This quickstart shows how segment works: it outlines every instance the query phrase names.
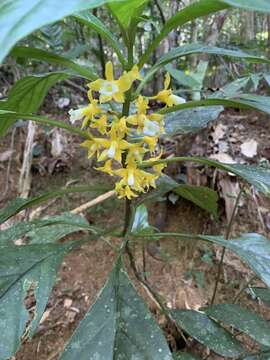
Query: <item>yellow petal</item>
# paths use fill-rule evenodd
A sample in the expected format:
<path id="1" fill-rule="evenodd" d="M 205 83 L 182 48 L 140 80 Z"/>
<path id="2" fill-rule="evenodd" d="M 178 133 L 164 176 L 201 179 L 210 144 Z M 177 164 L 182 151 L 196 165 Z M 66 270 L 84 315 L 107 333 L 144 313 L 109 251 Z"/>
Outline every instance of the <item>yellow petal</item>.
<path id="1" fill-rule="evenodd" d="M 108 81 L 112 81 L 114 80 L 113 71 L 113 65 L 111 61 L 110 61 L 106 63 L 105 70 L 105 74 L 106 78 Z"/>
<path id="2" fill-rule="evenodd" d="M 168 89 L 170 85 L 171 80 L 170 76 L 171 75 L 167 72 L 165 76 L 164 85 L 164 89 Z"/>
<path id="3" fill-rule="evenodd" d="M 113 98 L 116 102 L 123 103 L 124 103 L 125 100 L 124 95 L 122 92 L 118 92 L 113 94 Z"/>

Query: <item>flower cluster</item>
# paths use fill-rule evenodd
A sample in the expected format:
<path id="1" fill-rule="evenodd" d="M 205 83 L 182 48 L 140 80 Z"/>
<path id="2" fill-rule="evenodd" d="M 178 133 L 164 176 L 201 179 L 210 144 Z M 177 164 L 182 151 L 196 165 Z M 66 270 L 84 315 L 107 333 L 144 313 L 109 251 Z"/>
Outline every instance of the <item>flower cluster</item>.
<path id="1" fill-rule="evenodd" d="M 156 154 L 156 147 L 159 137 L 164 131 L 164 123 L 162 115 L 152 112 L 149 105 L 149 100 L 156 100 L 169 107 L 186 101 L 173 94 L 170 88 L 170 77 L 167 73 L 164 84 L 164 89 L 155 96 L 148 98 L 140 95 L 131 104 L 131 110 L 129 115 L 123 116 L 115 110 L 117 103 L 123 104 L 125 100 L 125 93 L 131 89 L 133 83 L 142 78 L 136 65 L 128 72 L 124 72 L 118 80 L 114 79 L 112 63 L 108 62 L 106 66 L 105 79 L 99 79 L 88 84 L 89 89 L 88 94 L 89 104 L 85 107 L 69 111 L 71 123 L 82 119 L 82 128 L 89 130 L 89 139 L 80 144 L 87 149 L 89 158 L 96 155 L 98 162 L 104 163 L 97 170 L 119 178 L 115 185 L 115 190 L 120 199 L 126 197 L 130 199 L 147 190 L 151 187 L 155 187 L 155 181 L 162 173 L 165 164 L 154 165 L 148 172 L 139 168 L 143 160 L 155 161 L 161 157 L 161 150 Z M 98 100 L 93 97 L 97 92 Z"/>

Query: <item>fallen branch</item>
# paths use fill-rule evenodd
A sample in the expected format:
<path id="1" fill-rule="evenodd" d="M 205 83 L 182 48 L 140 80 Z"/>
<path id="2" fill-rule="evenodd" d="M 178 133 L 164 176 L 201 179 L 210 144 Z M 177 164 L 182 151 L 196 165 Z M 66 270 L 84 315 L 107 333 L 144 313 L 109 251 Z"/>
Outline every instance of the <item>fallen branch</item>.
<path id="1" fill-rule="evenodd" d="M 111 190 L 111 191 L 105 193 L 90 201 L 84 204 L 83 204 L 76 208 L 72 210 L 71 211 L 72 214 L 79 214 L 88 209 L 102 202 L 115 195 L 115 190 Z"/>

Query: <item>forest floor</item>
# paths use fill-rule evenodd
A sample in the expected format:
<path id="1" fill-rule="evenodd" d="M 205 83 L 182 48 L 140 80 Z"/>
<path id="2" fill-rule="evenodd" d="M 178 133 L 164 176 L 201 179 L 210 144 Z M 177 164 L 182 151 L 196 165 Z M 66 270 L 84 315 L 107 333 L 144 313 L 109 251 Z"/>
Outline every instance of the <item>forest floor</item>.
<path id="1" fill-rule="evenodd" d="M 89 308 L 95 300 L 113 266 L 115 254 L 111 247 L 102 238 L 88 244 L 68 255 L 61 267 L 58 278 L 39 328 L 31 342 L 26 341 L 13 359 L 20 360 L 50 360 L 57 359 L 67 341 Z M 146 269 L 148 281 L 165 300 L 167 305 L 172 308 L 198 309 L 210 302 L 222 249 L 201 243 L 178 241 L 174 239 L 161 240 L 158 256 L 146 252 Z M 220 161 L 239 161 L 254 164 L 270 160 L 270 123 L 268 118 L 262 114 L 227 111 L 220 116 L 219 120 L 191 139 L 178 137 L 170 147 L 175 155 L 182 155 L 181 142 L 191 144 L 184 154 L 213 156 Z M 35 154 L 32 165 L 31 196 L 49 190 L 72 183 L 76 185 L 85 184 L 109 184 L 112 180 L 96 172 L 85 155 L 85 151 L 79 146 L 79 139 L 59 132 L 63 141 L 61 155 L 51 155 L 53 134 L 39 129 L 36 134 Z M 169 199 L 165 202 L 167 214 L 164 231 L 168 232 L 220 234 L 225 232 L 227 220 L 232 210 L 233 202 L 239 190 L 239 183 L 235 177 L 185 164 L 180 167 L 169 169 L 173 176 L 185 173 L 190 184 L 209 185 L 219 192 L 221 199 L 219 203 L 219 220 L 214 220 L 203 210 L 183 199 L 178 199 L 174 205 Z M 269 236 L 270 224 L 270 201 L 250 189 L 242 199 L 233 230 L 233 236 L 243 232 L 258 232 Z M 0 146 L 0 188 L 5 189 L 8 163 L 12 157 L 6 196 L 1 202 L 1 208 L 13 198 L 17 188 L 26 133 L 26 128 L 17 128 L 15 136 L 14 149 L 10 156 L 11 133 Z M 232 254 L 228 252 L 225 257 L 222 279 L 217 297 L 217 302 L 230 301 L 239 290 L 244 282 L 252 277 L 251 271 Z M 123 204 L 115 198 L 111 198 L 83 213 L 90 224 L 109 228 L 119 223 L 119 219 L 123 218 Z M 222 359 L 216 355 L 204 353 L 199 344 L 190 341 L 187 348 L 182 340 L 168 325 L 165 318 L 159 315 L 155 305 L 147 296 L 138 283 L 137 288 L 142 294 L 162 327 L 173 351 L 190 349 L 201 357 L 209 355 L 208 359 Z M 49 202 L 47 206 L 38 209 L 41 216 L 56 214 L 71 210 L 84 203 L 95 196 L 77 194 Z M 270 311 L 254 300 L 245 292 L 239 299 L 240 303 L 258 310 L 270 321 Z M 156 203 L 149 207 L 150 223 L 154 224 L 160 208 Z M 142 247 L 138 245 L 136 249 L 136 262 L 141 270 L 143 264 Z M 250 350 L 256 349 L 254 341 L 239 337 Z M 71 238 L 80 239 L 80 233 Z M 257 285 L 263 285 L 258 281 L 253 282 Z M 255 152 L 255 140 L 258 146 Z M 27 212 L 24 216 L 32 215 Z"/>

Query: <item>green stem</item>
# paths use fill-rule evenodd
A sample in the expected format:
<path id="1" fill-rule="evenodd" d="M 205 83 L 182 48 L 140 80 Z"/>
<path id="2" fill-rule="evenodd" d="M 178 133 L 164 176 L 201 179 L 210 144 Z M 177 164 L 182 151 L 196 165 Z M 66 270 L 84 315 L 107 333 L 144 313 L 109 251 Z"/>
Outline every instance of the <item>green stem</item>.
<path id="1" fill-rule="evenodd" d="M 247 287 L 248 287 L 251 282 L 257 278 L 257 275 L 256 274 L 254 275 L 248 280 L 244 283 L 238 292 L 233 299 L 232 303 L 236 303 L 239 298 Z"/>
<path id="2" fill-rule="evenodd" d="M 237 197 L 235 203 L 232 214 L 230 218 L 229 223 L 226 230 L 225 236 L 225 240 L 229 240 L 231 234 L 232 228 L 235 218 L 240 199 L 243 192 L 243 189 L 241 188 Z M 211 301 L 211 303 L 209 304 L 213 305 L 214 304 L 218 288 L 219 282 L 220 282 L 221 274 L 223 266 L 224 257 L 225 255 L 226 249 L 227 248 L 223 247 L 222 253 L 218 268 L 218 273 L 216 279 L 215 285 Z"/>

